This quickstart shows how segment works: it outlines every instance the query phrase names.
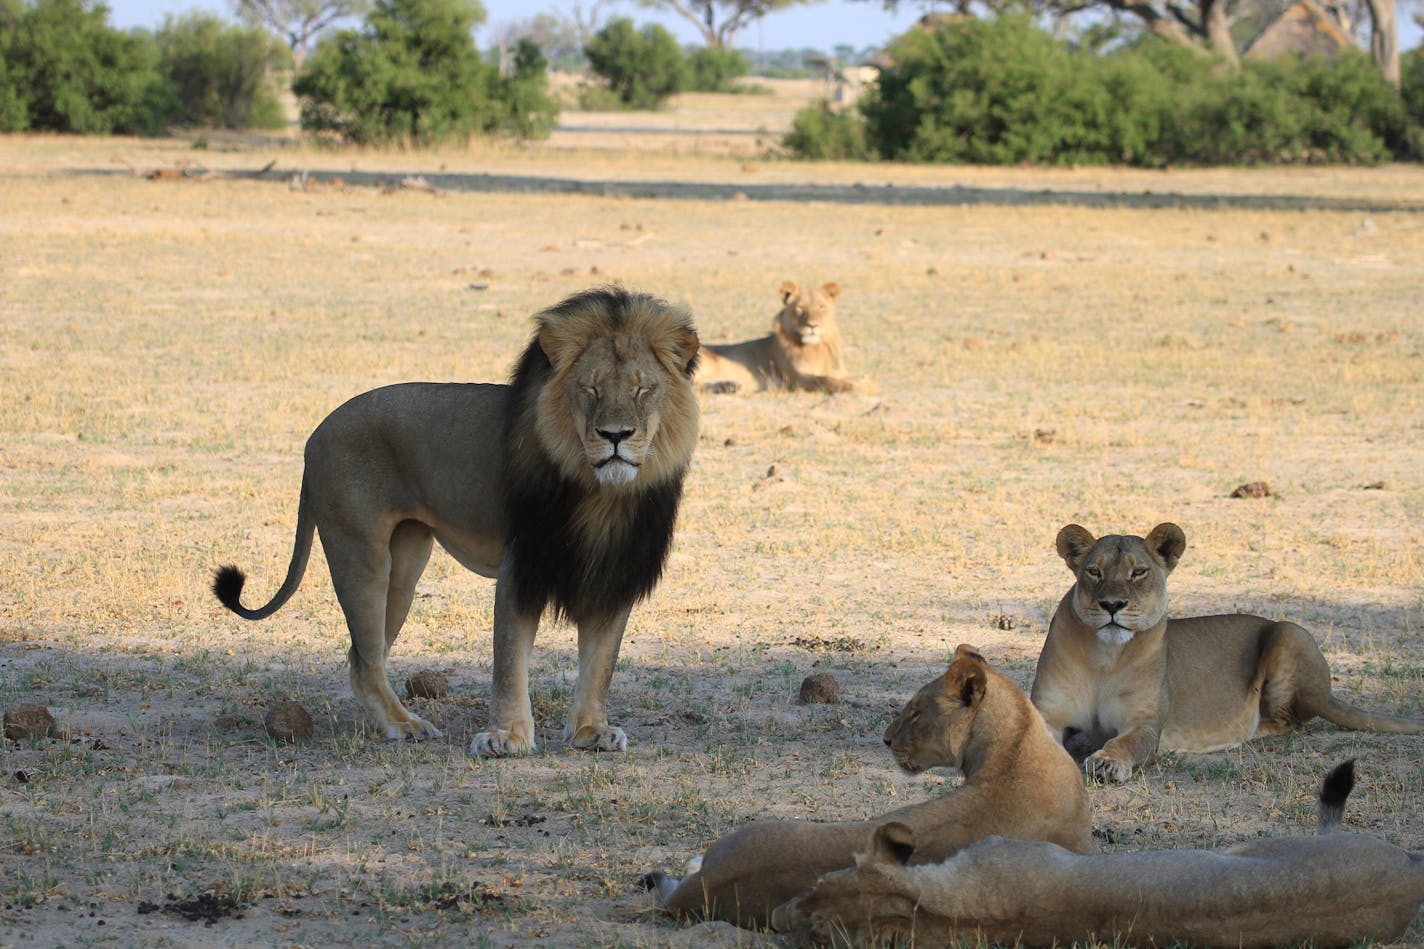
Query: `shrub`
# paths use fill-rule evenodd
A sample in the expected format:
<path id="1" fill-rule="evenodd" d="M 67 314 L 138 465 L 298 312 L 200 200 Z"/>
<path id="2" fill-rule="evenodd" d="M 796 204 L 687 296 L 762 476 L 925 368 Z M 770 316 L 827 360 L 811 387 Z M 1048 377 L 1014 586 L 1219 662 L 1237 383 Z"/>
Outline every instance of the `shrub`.
<path id="1" fill-rule="evenodd" d="M 483 62 L 471 37 L 474 26 L 484 20 L 484 8 L 475 0 L 376 0 L 362 30 L 343 30 L 323 40 L 307 58 L 292 89 L 302 98 L 301 119 L 304 129 L 335 134 L 346 142 L 424 145 L 449 140 L 467 140 L 471 134 L 504 130 L 533 133 L 553 125 L 554 106 L 543 83 L 543 58 L 524 49 L 524 59 L 510 79 L 502 80 L 495 65 Z M 537 64 L 541 79 L 531 75 Z"/>
<path id="2" fill-rule="evenodd" d="M 738 51 L 730 48 L 706 46 L 699 48 L 688 57 L 688 89 L 703 92 L 730 92 L 734 86 L 733 81 L 747 75 L 749 70 L 746 58 Z"/>
<path id="3" fill-rule="evenodd" d="M 823 102 L 798 110 L 794 118 L 792 131 L 784 138 L 783 144 L 798 156 L 815 160 L 833 160 L 862 159 L 871 157 L 866 141 L 866 128 L 864 122 L 851 113 L 832 109 L 828 103 Z"/>
<path id="4" fill-rule="evenodd" d="M 689 68 L 684 53 L 671 33 L 659 24 L 651 24 L 637 31 L 629 18 L 613 18 L 584 48 L 591 71 L 606 81 L 625 108 L 650 109 L 661 105 L 670 95 L 687 88 Z"/>
<path id="5" fill-rule="evenodd" d="M 89 0 L 37 0 L 27 5 L 8 3 L 0 14 L 0 31 L 4 31 L 0 86 L 0 131 L 37 130 L 85 133 L 153 133 L 162 129 L 177 112 L 173 92 L 159 73 L 157 48 L 150 35 L 122 32 L 109 26 L 107 7 Z"/>
<path id="6" fill-rule="evenodd" d="M 515 51 L 513 72 L 508 76 L 500 79 L 497 97 L 504 107 L 505 117 L 499 124 L 500 128 L 522 139 L 546 138 L 556 124 L 559 110 L 549 88 L 547 60 L 539 46 L 530 37 L 519 40 Z"/>
<path id="7" fill-rule="evenodd" d="M 229 25 L 211 14 L 193 13 L 180 17 L 169 17 L 157 36 L 161 70 L 172 86 L 180 106 L 179 120 L 185 124 L 235 129 L 250 128 L 279 129 L 287 123 L 272 79 L 274 71 L 288 63 L 290 56 L 286 48 L 259 29 Z"/>
<path id="8" fill-rule="evenodd" d="M 1401 59 L 1401 97 L 1408 119 L 1415 127 L 1424 126 L 1424 44 L 1403 55 Z"/>

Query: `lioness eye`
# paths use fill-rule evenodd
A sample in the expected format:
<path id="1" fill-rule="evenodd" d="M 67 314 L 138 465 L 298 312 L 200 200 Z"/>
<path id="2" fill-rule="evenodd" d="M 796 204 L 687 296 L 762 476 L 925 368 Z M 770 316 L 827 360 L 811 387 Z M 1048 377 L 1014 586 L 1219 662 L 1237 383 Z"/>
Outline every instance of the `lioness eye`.
<path id="1" fill-rule="evenodd" d="M 1098 568 L 1090 567 L 1085 570 L 1085 575 L 1094 580 L 1101 579 L 1101 572 Z"/>
<path id="2" fill-rule="evenodd" d="M 1133 579 L 1140 579 L 1148 574 L 1148 570 L 1144 567 L 1137 567 L 1132 570 L 1130 576 Z"/>

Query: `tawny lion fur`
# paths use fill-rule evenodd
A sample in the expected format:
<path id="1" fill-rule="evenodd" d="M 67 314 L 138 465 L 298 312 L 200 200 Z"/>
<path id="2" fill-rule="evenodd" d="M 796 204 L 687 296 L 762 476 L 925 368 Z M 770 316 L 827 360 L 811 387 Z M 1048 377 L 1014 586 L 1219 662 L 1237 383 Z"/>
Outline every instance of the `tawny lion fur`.
<path id="1" fill-rule="evenodd" d="M 1321 836 L 1254 840 L 1217 852 L 1190 850 L 1078 855 L 1053 844 L 992 837 L 969 846 L 943 862 L 915 865 L 918 833 L 901 822 L 878 825 L 853 868 L 825 875 L 809 892 L 773 912 L 773 927 L 810 943 L 839 946 L 890 945 L 941 947 L 981 944 L 1034 947 L 1085 945 L 1191 946 L 1243 949 L 1312 945 L 1321 949 L 1396 939 L 1407 930 L 1424 899 L 1424 860 L 1370 836 L 1334 832 L 1349 784 L 1333 805 L 1322 792 Z M 1328 788 L 1349 762 L 1325 781 Z"/>
<path id="2" fill-rule="evenodd" d="M 1034 840 L 1049 840 L 1080 853 L 1094 851 L 1086 793 L 1076 765 L 1051 736 L 1019 687 L 992 668 L 970 646 L 960 646 L 947 672 L 919 690 L 887 729 L 884 739 L 901 767 L 912 774 L 936 767 L 957 767 L 964 775 L 963 785 L 948 794 L 896 810 L 873 820 L 826 824 L 792 820 L 751 822 L 711 844 L 697 870 L 681 881 L 656 872 L 646 879 L 665 908 L 676 915 L 722 919 L 753 929 L 767 926 L 772 909 L 811 887 L 821 874 L 849 866 L 872 828 L 888 819 L 911 827 L 922 843 L 917 862 L 941 860 L 973 841 L 991 834 Z"/>
<path id="3" fill-rule="evenodd" d="M 601 288 L 576 295 L 535 316 L 536 330 L 508 385 L 418 383 L 389 386 L 358 395 L 331 413 L 307 440 L 293 553 L 284 583 L 268 604 L 252 611 L 239 603 L 244 577 L 235 566 L 218 570 L 213 589 L 223 603 L 248 620 L 270 616 L 290 598 L 301 582 L 317 530 L 351 635 L 350 678 L 356 695 L 387 739 L 437 737 L 436 727 L 405 708 L 389 686 L 385 659 L 399 634 L 435 540 L 469 570 L 495 579 L 493 693 L 489 726 L 471 742 L 471 754 L 518 754 L 536 748 L 528 686 L 530 654 L 541 615 L 548 605 L 578 626 L 579 675 L 563 734 L 578 749 L 624 750 L 625 732 L 607 722 L 605 699 L 630 609 L 653 589 L 661 573 L 698 427 L 698 408 L 691 382 L 699 345 L 689 314 L 648 295 Z"/>
<path id="4" fill-rule="evenodd" d="M 780 284 L 779 293 L 782 304 L 768 336 L 732 344 L 702 344 L 700 364 L 695 383 L 716 392 L 748 392 L 765 390 L 874 393 L 876 387 L 872 380 L 852 378 L 847 374 L 842 357 L 842 343 L 834 304 L 841 291 L 837 283 L 827 283 L 815 290 L 806 290 L 790 280 Z"/>
<path id="5" fill-rule="evenodd" d="M 1239 613 L 1168 620 L 1167 579 L 1186 547 L 1185 535 L 1177 525 L 1163 522 L 1145 537 L 1110 535 L 1097 539 L 1079 525 L 1066 525 L 1057 536 L 1057 549 L 1076 579 L 1056 609 L 1038 663 L 1031 696 L 1053 732 L 1080 756 L 1087 753 L 1084 769 L 1106 779 L 1124 781 L 1161 748 L 1191 753 L 1231 748 L 1255 737 L 1295 730 L 1318 715 L 1343 728 L 1414 734 L 1424 732 L 1424 721 L 1373 714 L 1341 701 L 1332 694 L 1330 669 L 1310 634 L 1298 625 Z"/>

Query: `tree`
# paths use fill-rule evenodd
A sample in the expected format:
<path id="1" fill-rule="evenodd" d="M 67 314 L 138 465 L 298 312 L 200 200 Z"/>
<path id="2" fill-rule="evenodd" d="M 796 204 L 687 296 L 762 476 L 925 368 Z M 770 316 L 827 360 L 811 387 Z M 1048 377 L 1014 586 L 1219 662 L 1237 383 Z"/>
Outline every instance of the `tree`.
<path id="1" fill-rule="evenodd" d="M 282 38 L 291 49 L 294 62 L 299 68 L 307 53 L 318 37 L 343 19 L 360 17 L 370 8 L 369 0 L 233 0 L 236 11 L 241 18 L 269 29 Z"/>
<path id="2" fill-rule="evenodd" d="M 640 6 L 671 10 L 696 26 L 708 47 L 730 47 L 737 33 L 754 21 L 770 13 L 815 0 L 638 0 Z"/>
<path id="3" fill-rule="evenodd" d="M 521 40 L 530 40 L 555 67 L 573 71 L 583 69 L 583 42 L 575 22 L 550 13 L 540 13 L 531 18 L 502 26 L 496 35 L 502 73 L 510 73 Z"/>
<path id="4" fill-rule="evenodd" d="M 628 108 L 643 109 L 655 108 L 669 96 L 685 88 L 688 80 L 688 65 L 682 49 L 670 32 L 659 24 L 650 24 L 638 32 L 629 19 L 620 17 L 612 20 L 584 47 L 591 71 L 606 80 L 620 102 Z"/>
<path id="5" fill-rule="evenodd" d="M 179 120 L 185 124 L 238 129 L 258 127 L 281 128 L 286 121 L 272 81 L 273 70 L 289 62 L 287 47 L 258 27 L 232 25 L 212 14 L 194 13 L 168 18 L 157 36 L 161 71 L 173 87 L 180 104 Z"/>

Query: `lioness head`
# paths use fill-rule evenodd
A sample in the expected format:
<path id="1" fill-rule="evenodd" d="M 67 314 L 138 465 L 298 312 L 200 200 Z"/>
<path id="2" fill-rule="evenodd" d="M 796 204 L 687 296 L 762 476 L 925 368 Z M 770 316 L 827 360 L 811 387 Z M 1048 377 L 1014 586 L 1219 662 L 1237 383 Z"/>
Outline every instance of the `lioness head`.
<path id="1" fill-rule="evenodd" d="M 840 291 L 839 285 L 833 282 L 825 284 L 817 290 L 807 291 L 794 282 L 786 281 L 781 284 L 779 291 L 784 306 L 777 317 L 778 331 L 802 346 L 818 345 L 826 336 L 833 336 L 837 333 L 835 303 Z"/>
<path id="2" fill-rule="evenodd" d="M 1075 615 L 1105 643 L 1124 644 L 1136 633 L 1153 628 L 1164 619 L 1168 606 L 1166 582 L 1184 550 L 1186 542 L 1182 529 L 1173 523 L 1161 523 L 1144 538 L 1132 535 L 1109 535 L 1096 539 L 1084 528 L 1075 524 L 1066 525 L 1057 535 L 1056 548 L 1076 578 L 1071 601 Z"/>
<path id="3" fill-rule="evenodd" d="M 914 921 L 917 906 L 912 892 L 903 883 L 904 870 L 915 848 L 914 830 L 903 823 L 892 821 L 876 827 L 872 832 L 867 851 L 856 855 L 854 867 L 824 874 L 808 892 L 789 901 L 772 911 L 771 926 L 777 932 L 794 933 L 804 940 L 854 944 L 913 936 L 913 932 L 900 932 L 904 924 Z"/>
<path id="4" fill-rule="evenodd" d="M 959 767 L 975 716 L 985 693 L 988 678 L 986 662 L 972 646 L 960 645 L 946 673 L 920 689 L 895 718 L 885 732 L 884 741 L 903 770 L 913 774 L 934 767 Z"/>
<path id="5" fill-rule="evenodd" d="M 636 484 L 656 484 L 682 473 L 697 435 L 698 408 L 690 379 L 695 366 L 699 343 L 689 313 L 650 296 L 610 288 L 586 291 L 537 316 L 537 343 L 552 367 L 548 383 L 538 397 L 537 434 L 544 449 L 569 479 L 605 488 Z"/>

